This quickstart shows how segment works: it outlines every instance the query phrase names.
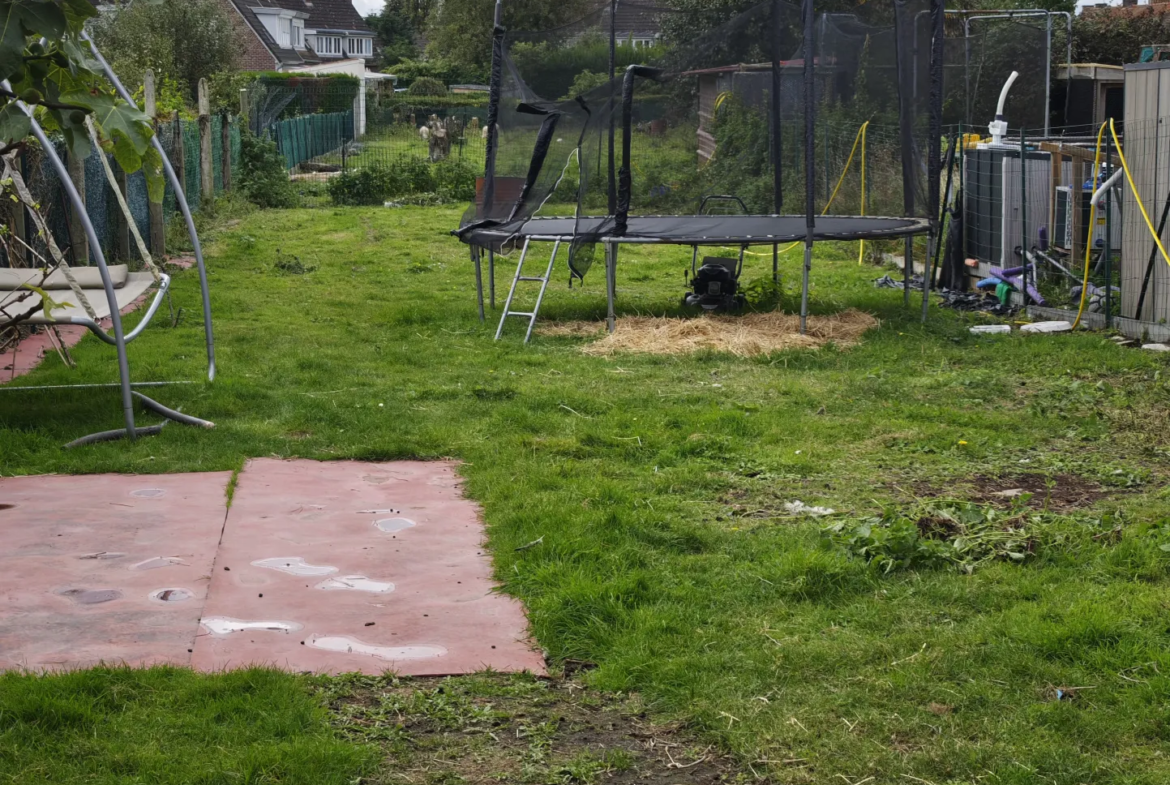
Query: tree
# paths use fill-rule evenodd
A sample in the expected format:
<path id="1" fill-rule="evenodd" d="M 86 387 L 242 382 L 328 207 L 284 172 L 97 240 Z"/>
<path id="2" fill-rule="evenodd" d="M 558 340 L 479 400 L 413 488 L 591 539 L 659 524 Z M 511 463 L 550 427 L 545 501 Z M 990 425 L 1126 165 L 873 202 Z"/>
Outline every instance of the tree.
<path id="1" fill-rule="evenodd" d="M 442 57 L 458 65 L 471 67 L 485 76 L 491 61 L 491 45 L 495 0 L 445 0 L 432 14 L 428 28 L 429 35 L 428 54 Z M 511 30 L 539 31 L 556 27 L 583 16 L 594 4 L 584 0 L 509 0 L 504 6 L 504 25 Z"/>
<path id="2" fill-rule="evenodd" d="M 7 154 L 25 145 L 32 125 L 17 101 L 32 106 L 43 124 L 60 132 L 71 153 L 86 157 L 91 150 L 86 120 L 93 119 L 100 136 L 125 171 L 132 172 L 145 167 L 152 198 L 162 198 L 161 158 L 149 143 L 154 130 L 144 113 L 118 98 L 80 39 L 86 20 L 98 15 L 90 0 L 0 0 L 0 76 L 9 86 L 0 88 L 0 154 Z"/>
<path id="3" fill-rule="evenodd" d="M 1073 62 L 1091 62 L 1116 65 L 1139 62 L 1142 46 L 1170 41 L 1170 15 L 1156 11 L 1153 6 L 1146 6 L 1137 13 L 1115 14 L 1106 10 L 1084 12 L 1074 20 L 1073 51 Z"/>
<path id="4" fill-rule="evenodd" d="M 432 13 L 439 4 L 436 0 L 385 0 L 383 15 L 393 15 L 403 18 L 411 25 L 412 29 L 416 31 L 425 29 Z"/>
<path id="5" fill-rule="evenodd" d="M 140 84 L 146 69 L 153 69 L 161 80 L 173 79 L 188 89 L 188 99 L 194 98 L 198 79 L 237 69 L 239 53 L 243 50 L 242 31 L 233 22 L 221 0 L 120 0 L 119 4 L 105 13 L 94 23 L 92 34 L 98 46 L 110 54 L 111 63 L 135 85 Z"/>
<path id="6" fill-rule="evenodd" d="M 398 8 L 396 0 L 387 0 L 382 11 L 366 17 L 366 22 L 376 35 L 380 62 L 379 66 L 383 69 L 390 67 L 405 59 L 417 58 L 419 52 L 414 40 L 416 28 L 411 16 Z"/>

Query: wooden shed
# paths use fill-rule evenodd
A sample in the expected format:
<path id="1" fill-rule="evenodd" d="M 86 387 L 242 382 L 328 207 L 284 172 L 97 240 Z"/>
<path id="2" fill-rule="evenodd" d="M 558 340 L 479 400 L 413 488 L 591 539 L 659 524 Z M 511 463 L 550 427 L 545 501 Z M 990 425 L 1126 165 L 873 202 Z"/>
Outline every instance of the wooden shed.
<path id="1" fill-rule="evenodd" d="M 1151 62 L 1125 65 L 1125 131 L 1123 147 L 1137 191 L 1156 229 L 1170 198 L 1170 62 Z M 1121 316 L 1154 323 L 1170 321 L 1170 267 L 1157 251 L 1153 238 L 1141 215 L 1133 189 L 1124 188 L 1121 269 Z M 1161 233 L 1162 243 L 1170 249 L 1170 222 Z"/>

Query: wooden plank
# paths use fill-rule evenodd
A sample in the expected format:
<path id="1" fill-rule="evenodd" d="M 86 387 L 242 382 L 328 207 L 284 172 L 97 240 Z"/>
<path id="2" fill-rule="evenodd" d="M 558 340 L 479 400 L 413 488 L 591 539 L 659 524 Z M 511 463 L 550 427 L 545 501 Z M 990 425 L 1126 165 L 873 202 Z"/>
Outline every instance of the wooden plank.
<path id="1" fill-rule="evenodd" d="M 190 194 L 190 189 L 187 177 L 184 140 L 180 113 L 177 109 L 173 114 L 172 125 L 173 142 L 172 147 L 172 164 L 185 194 Z"/>
<path id="2" fill-rule="evenodd" d="M 149 230 L 149 237 L 150 249 L 152 256 L 161 261 L 165 254 L 165 225 L 162 202 L 156 203 L 148 200 Z M 144 76 L 144 109 L 150 120 L 157 136 L 159 128 L 157 117 L 157 104 L 155 76 L 153 70 L 148 69 Z"/>
<path id="3" fill-rule="evenodd" d="M 83 228 L 81 213 L 77 206 L 70 201 L 70 209 L 69 232 L 74 266 L 87 266 L 89 262 L 89 250 L 88 239 Z M 84 209 L 86 189 L 85 160 L 70 152 L 67 157 L 69 175 L 80 197 Z"/>
<path id="4" fill-rule="evenodd" d="M 231 118 L 228 112 L 224 111 L 221 116 L 221 174 L 224 193 L 232 191 L 231 151 Z"/>
<path id="5" fill-rule="evenodd" d="M 115 254 L 117 259 L 124 261 L 131 259 L 130 230 L 128 219 L 120 207 L 114 211 L 115 219 Z M 115 160 L 112 166 L 115 176 L 115 180 L 123 197 L 129 204 L 127 174 Z M 99 151 L 99 154 L 105 154 Z"/>
<path id="6" fill-rule="evenodd" d="M 211 124 L 209 87 L 205 78 L 200 78 L 198 85 L 198 126 L 200 142 L 200 151 L 201 199 L 214 200 L 215 196 L 213 162 L 213 150 Z"/>

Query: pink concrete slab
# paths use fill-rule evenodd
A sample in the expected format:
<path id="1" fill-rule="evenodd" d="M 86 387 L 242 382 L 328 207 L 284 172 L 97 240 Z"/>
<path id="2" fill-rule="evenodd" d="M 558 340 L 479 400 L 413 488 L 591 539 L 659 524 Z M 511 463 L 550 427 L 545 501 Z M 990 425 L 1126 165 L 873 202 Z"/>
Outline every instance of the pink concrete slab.
<path id="1" fill-rule="evenodd" d="M 72 477 L 41 476 L 0 479 L 0 659 L 0 669 L 73 669 L 100 664 L 188 664 L 225 515 L 225 492 L 230 472 L 160 476 L 100 475 Z"/>
<path id="2" fill-rule="evenodd" d="M 257 460 L 249 462 L 239 480 L 217 558 L 192 663 L 196 669 L 210 671 L 262 663 L 294 671 L 382 673 L 389 670 L 405 675 L 451 675 L 485 669 L 544 673 L 544 661 L 528 640 L 526 619 L 520 603 L 494 591 L 477 506 L 463 497 L 454 464 L 442 462 L 376 463 Z"/>

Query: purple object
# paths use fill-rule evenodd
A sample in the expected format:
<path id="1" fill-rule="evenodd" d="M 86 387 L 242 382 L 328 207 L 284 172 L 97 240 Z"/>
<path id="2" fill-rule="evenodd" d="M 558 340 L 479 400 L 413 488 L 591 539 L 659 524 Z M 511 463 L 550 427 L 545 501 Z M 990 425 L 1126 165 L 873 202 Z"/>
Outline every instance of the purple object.
<path id="1" fill-rule="evenodd" d="M 1004 269 L 994 267 L 990 269 L 990 276 L 1009 284 L 1019 292 L 1023 287 L 1022 273 L 1026 270 L 1024 266 L 1014 268 Z M 1047 303 L 1033 284 L 1029 283 L 1027 293 L 1034 303 L 1043 306 Z M 1026 266 L 1033 273 L 1029 277 L 1033 282 L 1035 278 L 1035 264 Z"/>

